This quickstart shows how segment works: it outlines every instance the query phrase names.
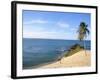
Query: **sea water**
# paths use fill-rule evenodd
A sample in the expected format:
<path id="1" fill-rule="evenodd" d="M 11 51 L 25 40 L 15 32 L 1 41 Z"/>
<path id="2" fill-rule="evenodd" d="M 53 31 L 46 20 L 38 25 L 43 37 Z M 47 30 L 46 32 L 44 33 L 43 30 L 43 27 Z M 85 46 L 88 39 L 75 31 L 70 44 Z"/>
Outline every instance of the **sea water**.
<path id="1" fill-rule="evenodd" d="M 58 60 L 58 58 L 65 52 L 63 51 L 67 51 L 71 46 L 75 44 L 79 44 L 83 46 L 83 42 L 81 42 L 78 40 L 64 40 L 48 39 L 37 39 L 23 38 L 23 69 L 31 69 L 36 68 L 47 63 L 53 62 Z M 86 40 L 85 43 L 85 48 L 88 50 L 90 50 L 91 46 L 91 44 L 90 40 Z"/>

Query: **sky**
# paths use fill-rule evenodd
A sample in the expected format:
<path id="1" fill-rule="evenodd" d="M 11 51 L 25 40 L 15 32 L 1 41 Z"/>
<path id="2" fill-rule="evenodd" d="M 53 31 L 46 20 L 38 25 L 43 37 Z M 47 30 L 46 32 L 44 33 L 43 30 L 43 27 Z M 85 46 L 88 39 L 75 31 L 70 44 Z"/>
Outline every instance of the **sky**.
<path id="1" fill-rule="evenodd" d="M 72 40 L 76 40 L 78 35 L 77 31 L 79 26 L 80 22 L 84 22 L 88 25 L 88 29 L 91 30 L 91 21 L 90 23 L 91 18 L 91 14 L 89 13 L 81 13 L 65 12 L 57 12 L 45 11 L 41 11 L 27 10 L 23 10 L 23 37 L 26 38 L 35 38 L 50 39 L 63 39 Z M 86 39 L 89 40 L 90 40 L 91 36 L 91 32 L 89 36 L 88 35 Z"/>

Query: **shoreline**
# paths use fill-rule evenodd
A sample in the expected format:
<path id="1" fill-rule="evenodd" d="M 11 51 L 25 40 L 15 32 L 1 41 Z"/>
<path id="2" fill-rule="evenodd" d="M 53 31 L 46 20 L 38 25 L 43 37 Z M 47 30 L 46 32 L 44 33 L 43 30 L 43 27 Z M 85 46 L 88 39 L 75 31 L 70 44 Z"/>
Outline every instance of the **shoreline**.
<path id="1" fill-rule="evenodd" d="M 82 67 L 91 66 L 91 51 L 90 50 L 86 50 L 86 54 L 85 55 L 85 50 L 81 50 L 83 51 L 80 51 L 76 53 L 71 56 L 65 57 L 62 58 L 61 61 L 58 61 L 48 64 L 38 67 L 39 68 L 59 68 L 72 67 Z"/>

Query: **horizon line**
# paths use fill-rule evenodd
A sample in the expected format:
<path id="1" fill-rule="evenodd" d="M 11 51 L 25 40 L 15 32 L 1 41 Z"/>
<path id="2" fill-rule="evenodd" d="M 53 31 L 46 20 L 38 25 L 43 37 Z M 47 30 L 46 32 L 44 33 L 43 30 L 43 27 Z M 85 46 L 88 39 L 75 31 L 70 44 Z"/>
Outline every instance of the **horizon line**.
<path id="1" fill-rule="evenodd" d="M 58 39 L 54 38 L 56 39 L 52 38 L 26 38 L 29 39 L 45 39 L 56 40 L 79 40 L 77 39 Z M 92 41 L 89 39 L 84 39 L 87 40 Z M 23 38 L 25 38 L 24 36 Z M 84 41 L 84 40 L 83 39 L 83 41 Z"/>

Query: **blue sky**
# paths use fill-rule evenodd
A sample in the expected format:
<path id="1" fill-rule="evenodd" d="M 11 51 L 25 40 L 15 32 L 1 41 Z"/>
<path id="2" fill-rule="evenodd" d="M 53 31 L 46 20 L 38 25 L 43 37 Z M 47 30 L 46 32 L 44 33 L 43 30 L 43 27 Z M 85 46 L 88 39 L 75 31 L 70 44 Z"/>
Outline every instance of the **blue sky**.
<path id="1" fill-rule="evenodd" d="M 37 38 L 52 39 L 67 39 L 71 40 L 75 39 L 73 40 L 77 39 L 77 30 L 81 21 L 86 22 L 87 25 L 88 23 L 88 29 L 91 30 L 90 23 L 91 25 L 90 21 L 91 15 L 88 13 L 77 13 L 61 12 L 53 12 L 39 11 L 35 11 L 23 10 L 23 37 L 26 38 Z M 89 40 L 90 40 L 91 32 L 90 35 L 86 38 Z"/>

